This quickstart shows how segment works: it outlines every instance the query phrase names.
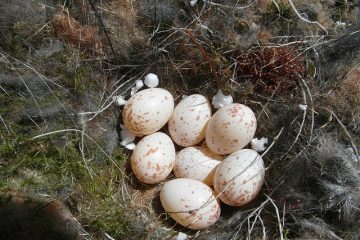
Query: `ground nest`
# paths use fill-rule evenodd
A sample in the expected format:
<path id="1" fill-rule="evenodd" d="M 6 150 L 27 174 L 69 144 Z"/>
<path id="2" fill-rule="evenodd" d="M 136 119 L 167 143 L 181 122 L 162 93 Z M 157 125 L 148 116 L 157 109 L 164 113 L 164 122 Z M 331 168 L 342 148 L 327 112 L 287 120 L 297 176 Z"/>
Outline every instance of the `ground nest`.
<path id="1" fill-rule="evenodd" d="M 0 216 L 3 226 L 0 230 L 0 239 L 104 239 L 358 239 L 360 235 L 360 154 L 360 122 L 359 47 L 360 39 L 358 19 L 359 5 L 356 1 L 300 1 L 296 0 L 252 1 L 134 1 L 130 0 L 90 1 L 14 0 L 0 3 L 0 160 Z M 231 207 L 223 204 L 220 219 L 213 225 L 201 231 L 190 230 L 177 224 L 162 208 L 158 194 L 163 184 L 151 185 L 140 183 L 132 173 L 129 161 L 132 151 L 120 146 L 121 118 L 122 108 L 116 105 L 119 96 L 128 99 L 136 80 L 143 79 L 149 72 L 159 76 L 160 86 L 172 93 L 177 104 L 184 95 L 199 93 L 211 100 L 219 89 L 239 103 L 249 106 L 255 113 L 258 125 L 255 138 L 267 137 L 269 141 L 263 157 L 266 169 L 265 182 L 257 198 L 243 207 Z M 168 133 L 167 126 L 160 130 Z"/>

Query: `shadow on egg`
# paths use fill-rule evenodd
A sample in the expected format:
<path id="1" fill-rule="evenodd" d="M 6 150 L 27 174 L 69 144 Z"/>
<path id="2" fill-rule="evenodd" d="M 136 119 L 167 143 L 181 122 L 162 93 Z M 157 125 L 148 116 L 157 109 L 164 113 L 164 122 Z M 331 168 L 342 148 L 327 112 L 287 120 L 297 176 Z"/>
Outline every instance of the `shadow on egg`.
<path id="1" fill-rule="evenodd" d="M 174 230 L 178 232 L 183 232 L 189 235 L 194 235 L 199 230 L 193 230 L 185 227 L 179 224 L 174 220 L 170 217 L 170 215 L 166 213 L 166 212 L 162 206 L 160 199 L 160 195 L 158 193 L 153 199 L 151 204 L 154 211 L 159 217 L 159 218 L 164 225 L 168 228 L 172 228 Z"/>
<path id="2" fill-rule="evenodd" d="M 127 155 L 127 159 L 124 168 L 125 175 L 127 176 L 125 179 L 126 186 L 129 186 L 131 189 L 140 191 L 149 189 L 154 187 L 158 184 L 147 184 L 140 181 L 135 175 L 132 170 L 131 161 L 131 157 L 132 151 L 129 151 Z"/>
<path id="3" fill-rule="evenodd" d="M 265 200 L 266 202 L 266 197 L 263 193 L 269 191 L 263 191 L 265 190 L 261 189 L 257 196 L 248 203 L 242 206 L 231 206 L 224 203 L 220 201 L 221 203 L 221 217 L 220 217 L 222 221 L 226 221 L 228 220 L 235 215 L 237 215 L 240 213 L 244 213 L 242 217 L 245 217 L 252 211 L 256 208 L 260 206 Z"/>

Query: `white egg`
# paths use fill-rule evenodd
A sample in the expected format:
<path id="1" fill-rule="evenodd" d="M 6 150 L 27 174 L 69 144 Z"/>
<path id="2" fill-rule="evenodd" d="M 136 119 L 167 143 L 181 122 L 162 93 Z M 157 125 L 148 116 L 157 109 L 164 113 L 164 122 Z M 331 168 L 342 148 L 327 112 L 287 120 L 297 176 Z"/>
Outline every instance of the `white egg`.
<path id="1" fill-rule="evenodd" d="M 219 165 L 216 170 L 214 178 L 214 184 L 215 192 L 222 202 L 232 206 L 241 206 L 249 202 L 257 196 L 262 186 L 264 180 L 265 172 L 263 160 L 257 152 L 251 149 L 243 149 L 238 151 L 237 151 L 225 158 Z"/>
<path id="2" fill-rule="evenodd" d="M 242 104 L 234 103 L 235 104 L 226 105 L 218 110 L 211 118 L 208 124 L 206 135 L 206 142 L 208 147 L 213 151 L 220 154 L 229 154 L 241 149 L 247 145 L 252 139 L 255 133 L 257 124 L 255 116 L 252 110 L 248 107 Z"/>
<path id="3" fill-rule="evenodd" d="M 173 170 L 176 177 L 181 178 L 188 178 L 196 180 L 203 182 L 209 186 L 213 186 L 213 179 L 216 168 L 220 162 L 223 158 L 219 155 L 204 147 L 188 147 L 183 149 L 177 153 L 174 168 Z"/>
<path id="4" fill-rule="evenodd" d="M 164 89 L 158 88 L 152 88 L 138 92 L 131 97 L 127 102 L 124 107 L 122 114 L 124 125 L 132 132 L 138 135 L 146 135 L 151 134 L 159 130 L 166 124 L 170 117 L 173 111 L 174 107 L 174 100 L 170 92 Z"/>
<path id="5" fill-rule="evenodd" d="M 215 223 L 220 215 L 220 206 L 211 189 L 203 183 L 192 179 L 179 178 L 167 182 L 163 185 L 160 194 L 160 199 L 163 207 L 168 214 L 178 223 L 190 229 L 203 229 Z"/>
<path id="6" fill-rule="evenodd" d="M 158 132 L 153 134 L 152 134 L 145 137 L 139 141 L 134 150 L 131 157 L 131 164 L 132 170 L 134 174 L 140 181 L 145 183 L 152 184 L 158 183 L 164 180 L 171 172 L 173 168 L 175 161 L 175 148 L 173 143 L 170 137 L 163 133 Z"/>
<path id="7" fill-rule="evenodd" d="M 199 94 L 195 94 L 187 97 L 182 100 L 177 104 L 169 121 L 169 131 L 171 136 L 175 143 L 179 145 L 184 147 L 191 146 L 195 145 L 201 141 L 205 138 L 206 126 L 211 116 L 211 107 L 208 101 L 205 96 Z"/>

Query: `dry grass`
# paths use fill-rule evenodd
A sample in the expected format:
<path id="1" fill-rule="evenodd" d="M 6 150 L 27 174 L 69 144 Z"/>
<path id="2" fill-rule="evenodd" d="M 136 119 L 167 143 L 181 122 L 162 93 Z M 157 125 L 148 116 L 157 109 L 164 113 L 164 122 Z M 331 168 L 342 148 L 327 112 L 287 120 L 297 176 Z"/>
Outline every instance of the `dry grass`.
<path id="1" fill-rule="evenodd" d="M 112 1 L 108 1 L 101 6 L 102 7 L 97 9 L 102 12 L 103 20 L 109 34 L 110 41 L 112 42 L 114 50 L 117 55 L 116 57 L 122 57 L 129 58 L 129 55 L 132 50 L 132 48 L 142 46 L 146 44 L 146 33 L 138 26 L 139 16 L 136 7 L 135 9 L 136 4 L 134 1 L 128 0 L 114 0 Z"/>
<path id="2" fill-rule="evenodd" d="M 360 68 L 357 66 L 350 70 L 346 75 L 343 80 L 338 83 L 338 87 L 328 95 L 325 104 L 327 104 L 337 112 L 339 116 L 357 132 L 360 133 L 360 108 L 359 110 L 360 102 L 360 80 L 359 82 L 360 74 Z"/>
<path id="3" fill-rule="evenodd" d="M 52 29 L 54 36 L 63 41 L 67 43 L 72 45 L 77 48 L 83 48 L 89 50 L 94 50 L 100 57 L 104 55 L 104 51 L 103 46 L 102 39 L 98 33 L 98 28 L 91 26 L 83 26 L 76 20 L 70 16 L 68 10 L 61 11 L 63 12 L 55 14 L 52 20 Z"/>

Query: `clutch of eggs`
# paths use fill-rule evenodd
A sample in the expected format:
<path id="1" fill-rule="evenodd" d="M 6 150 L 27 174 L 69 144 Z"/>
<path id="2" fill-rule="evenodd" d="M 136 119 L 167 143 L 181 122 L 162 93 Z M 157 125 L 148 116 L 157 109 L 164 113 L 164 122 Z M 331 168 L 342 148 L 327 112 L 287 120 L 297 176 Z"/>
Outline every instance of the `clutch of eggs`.
<path id="1" fill-rule="evenodd" d="M 220 216 L 220 205 L 215 195 L 223 202 L 232 206 L 242 206 L 255 198 L 262 186 L 265 172 L 263 160 L 258 153 L 250 149 L 243 149 L 253 138 L 257 126 L 255 115 L 249 107 L 237 103 L 226 105 L 219 109 L 212 117 L 210 103 L 205 96 L 198 94 L 191 95 L 182 100 L 174 107 L 174 100 L 171 94 L 167 90 L 159 88 L 154 88 L 141 91 L 132 96 L 126 104 L 122 113 L 124 124 L 128 130 L 139 136 L 147 135 L 138 142 L 131 156 L 131 165 L 134 175 L 142 182 L 150 184 L 160 183 L 168 177 L 173 169 L 176 178 L 167 182 L 161 187 L 160 198 L 163 208 L 176 222 L 190 229 L 203 229 L 215 223 Z M 164 133 L 156 132 L 167 123 L 170 137 Z M 185 147 L 176 154 L 173 141 L 180 146 Z M 207 146 L 194 146 L 205 139 Z M 224 159 L 220 154 L 230 154 Z M 215 196 L 213 190 L 209 186 L 214 186 Z"/>

